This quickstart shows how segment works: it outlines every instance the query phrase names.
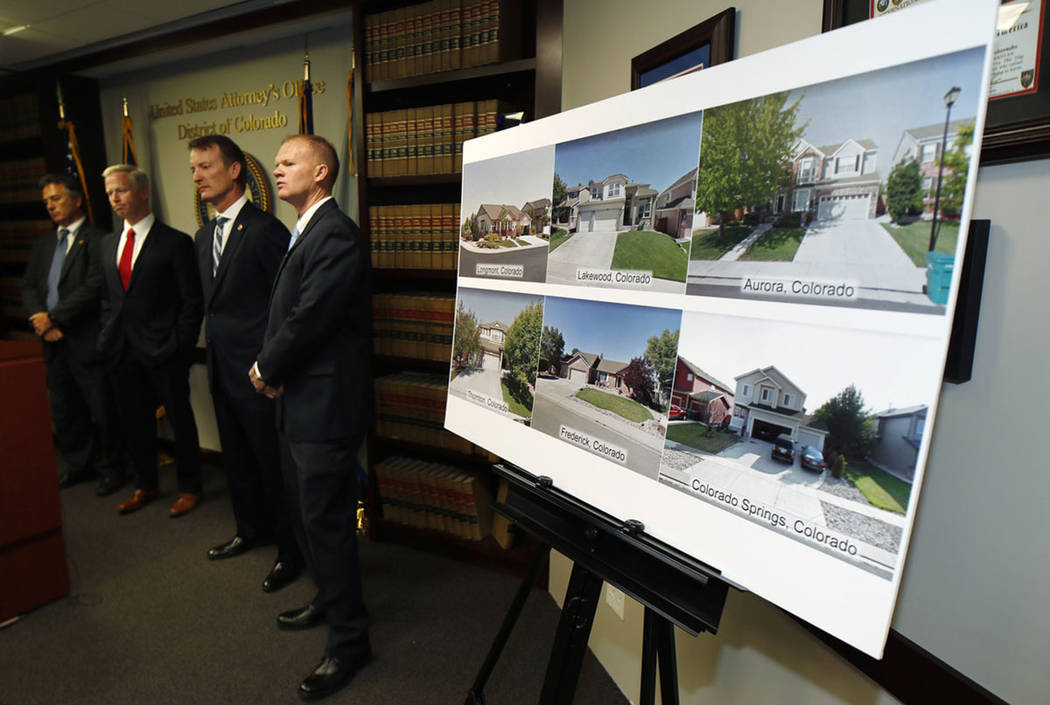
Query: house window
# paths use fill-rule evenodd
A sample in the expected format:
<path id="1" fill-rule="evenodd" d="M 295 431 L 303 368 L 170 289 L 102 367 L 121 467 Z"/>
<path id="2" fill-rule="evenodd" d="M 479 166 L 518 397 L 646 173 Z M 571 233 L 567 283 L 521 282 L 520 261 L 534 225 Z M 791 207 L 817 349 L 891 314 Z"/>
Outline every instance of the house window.
<path id="1" fill-rule="evenodd" d="M 800 161 L 798 171 L 797 183 L 812 183 L 815 179 L 815 159 L 812 157 L 805 157 Z"/>
<path id="2" fill-rule="evenodd" d="M 835 173 L 837 174 L 849 171 L 856 171 L 856 158 L 844 157 L 837 157 L 835 164 Z"/>
<path id="3" fill-rule="evenodd" d="M 743 385 L 742 396 L 746 397 L 750 396 L 751 390 L 750 391 L 750 386 L 746 384 Z"/>
<path id="4" fill-rule="evenodd" d="M 937 154 L 937 143 L 929 143 L 922 146 L 921 153 L 920 163 L 926 163 L 935 161 Z"/>
<path id="5" fill-rule="evenodd" d="M 618 182 L 614 182 L 607 185 L 606 196 L 608 198 L 616 198 L 622 196 L 623 189 L 622 185 Z"/>
<path id="6" fill-rule="evenodd" d="M 808 210 L 810 198 L 810 189 L 797 189 L 794 194 L 792 210 L 795 212 Z"/>
<path id="7" fill-rule="evenodd" d="M 693 376 L 691 373 L 687 373 L 686 377 L 687 381 L 692 382 L 693 380 Z"/>
<path id="8" fill-rule="evenodd" d="M 783 405 L 786 406 L 790 406 L 792 400 L 790 394 L 784 394 L 783 399 Z"/>
<path id="9" fill-rule="evenodd" d="M 772 395 L 772 390 L 768 388 L 763 388 L 761 392 L 761 400 L 765 402 L 769 401 Z"/>

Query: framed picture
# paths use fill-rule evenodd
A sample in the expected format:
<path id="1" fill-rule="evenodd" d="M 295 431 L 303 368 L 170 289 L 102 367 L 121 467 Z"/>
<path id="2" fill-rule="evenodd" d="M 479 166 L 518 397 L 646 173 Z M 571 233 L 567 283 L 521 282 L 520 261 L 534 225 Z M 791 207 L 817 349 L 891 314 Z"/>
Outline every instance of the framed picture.
<path id="1" fill-rule="evenodd" d="M 631 64 L 631 91 L 666 79 L 732 60 L 734 55 L 735 18 L 736 11 L 734 6 L 725 10 L 667 40 L 632 59 Z"/>
<path id="2" fill-rule="evenodd" d="M 1025 56 L 1017 58 L 1018 88 L 996 94 L 997 79 L 993 69 L 993 96 L 989 101 L 981 154 L 981 165 L 987 165 L 1023 161 L 1050 157 L 1050 78 L 1040 75 L 1040 60 L 1048 56 L 1050 33 L 1045 32 L 1047 0 L 1032 0 L 1028 2 L 1007 0 L 1002 3 L 999 32 L 1010 43 L 1009 50 L 1016 52 L 1019 43 L 1016 39 L 1021 33 L 1030 37 Z M 879 0 L 824 0 L 822 32 L 876 17 L 898 5 L 900 10 L 912 3 L 905 0 L 886 3 Z M 883 11 L 882 5 L 892 6 Z M 1020 18 L 1023 9 L 1026 18 Z"/>

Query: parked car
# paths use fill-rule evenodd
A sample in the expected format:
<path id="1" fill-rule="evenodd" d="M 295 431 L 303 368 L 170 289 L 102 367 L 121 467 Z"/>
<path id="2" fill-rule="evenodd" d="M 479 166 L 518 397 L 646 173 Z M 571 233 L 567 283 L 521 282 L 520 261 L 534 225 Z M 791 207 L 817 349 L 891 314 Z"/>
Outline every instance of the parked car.
<path id="1" fill-rule="evenodd" d="M 790 436 L 782 433 L 776 436 L 772 441 L 771 458 L 784 461 L 790 463 L 794 463 L 795 454 L 794 443 Z"/>
<path id="2" fill-rule="evenodd" d="M 800 463 L 801 467 L 818 472 L 821 472 L 827 468 L 827 464 L 824 459 L 822 452 L 817 448 L 810 446 L 804 446 L 801 451 L 800 456 Z"/>
<path id="3" fill-rule="evenodd" d="M 686 411 L 680 407 L 674 404 L 671 404 L 669 410 L 668 416 L 669 420 L 680 420 L 686 418 Z"/>

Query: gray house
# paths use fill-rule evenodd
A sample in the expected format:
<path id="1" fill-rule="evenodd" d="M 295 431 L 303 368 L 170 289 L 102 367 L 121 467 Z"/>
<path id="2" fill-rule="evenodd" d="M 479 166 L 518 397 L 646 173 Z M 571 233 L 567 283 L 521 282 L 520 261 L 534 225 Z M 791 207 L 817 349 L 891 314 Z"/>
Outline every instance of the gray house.
<path id="1" fill-rule="evenodd" d="M 879 442 L 869 457 L 874 464 L 908 482 L 913 480 L 917 460 L 928 409 L 927 405 L 918 405 L 900 409 L 890 409 L 877 413 Z"/>

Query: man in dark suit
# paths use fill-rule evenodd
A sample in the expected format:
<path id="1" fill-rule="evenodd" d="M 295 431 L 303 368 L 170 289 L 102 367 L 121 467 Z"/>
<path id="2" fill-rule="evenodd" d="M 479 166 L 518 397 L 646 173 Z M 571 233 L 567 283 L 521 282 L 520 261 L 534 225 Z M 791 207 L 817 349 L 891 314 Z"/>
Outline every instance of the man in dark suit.
<path id="1" fill-rule="evenodd" d="M 23 302 L 35 332 L 42 339 L 52 417 L 58 450 L 67 468 L 58 483 L 64 488 L 93 477 L 94 436 L 97 430 L 100 451 L 98 496 L 110 495 L 123 484 L 122 454 L 116 410 L 96 345 L 100 324 L 100 302 L 102 295 L 102 273 L 100 259 L 100 243 L 105 233 L 88 222 L 83 211 L 83 195 L 79 182 L 65 175 L 46 175 L 40 182 L 44 204 L 58 231 L 38 237 L 33 246 L 22 287 Z"/>
<path id="2" fill-rule="evenodd" d="M 202 321 L 202 294 L 191 237 L 158 221 L 151 211 L 148 175 L 132 166 L 118 164 L 104 170 L 105 189 L 113 211 L 124 220 L 121 229 L 105 237 L 101 246 L 105 293 L 102 326 L 97 343 L 108 364 L 135 471 L 135 493 L 117 507 L 123 515 L 138 510 L 158 496 L 156 407 L 159 400 L 174 430 L 179 494 L 168 515 L 178 518 L 195 508 L 201 496 L 202 479 L 197 429 L 189 397 L 188 373 Z"/>
<path id="3" fill-rule="evenodd" d="M 277 400 L 277 424 L 292 458 L 306 546 L 304 552 L 318 586 L 317 596 L 305 607 L 278 615 L 278 626 L 283 629 L 303 629 L 326 620 L 328 635 L 323 661 L 299 684 L 299 695 L 305 699 L 321 698 L 346 684 L 371 657 L 367 615 L 363 601 L 356 541 L 357 452 L 369 422 L 370 287 L 367 251 L 357 225 L 340 211 L 330 195 L 338 172 L 338 159 L 332 145 L 322 138 L 310 135 L 286 138 L 276 155 L 274 172 L 279 197 L 295 207 L 299 217 L 273 287 L 264 344 L 248 374 L 257 390 Z"/>
<path id="4" fill-rule="evenodd" d="M 261 346 L 266 325 L 268 297 L 280 262 L 288 249 L 289 231 L 278 219 L 253 205 L 246 195 L 247 165 L 242 150 L 226 135 L 208 135 L 189 142 L 191 173 L 201 199 L 215 207 L 217 217 L 200 228 L 195 235 L 198 267 L 203 288 L 208 377 L 222 448 L 230 496 L 236 522 L 236 533 L 231 539 L 208 550 L 208 559 L 217 560 L 236 556 L 272 538 L 279 547 L 276 562 L 263 582 L 263 591 L 271 592 L 282 588 L 301 574 L 303 563 L 290 522 L 291 511 L 284 497 L 273 401 L 256 393 L 244 375 Z"/>

